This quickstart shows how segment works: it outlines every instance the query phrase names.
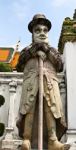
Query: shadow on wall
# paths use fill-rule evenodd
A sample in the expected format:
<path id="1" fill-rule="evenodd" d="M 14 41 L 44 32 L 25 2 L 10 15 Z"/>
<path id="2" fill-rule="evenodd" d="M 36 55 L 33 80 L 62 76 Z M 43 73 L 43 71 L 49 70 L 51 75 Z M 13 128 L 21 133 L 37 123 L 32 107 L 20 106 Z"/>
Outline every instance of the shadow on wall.
<path id="1" fill-rule="evenodd" d="M 2 136 L 4 132 L 5 128 L 5 125 L 4 124 L 0 122 L 0 136 Z M 1 94 L 0 97 L 0 108 L 3 104 L 4 106 L 5 100 L 5 99 Z"/>

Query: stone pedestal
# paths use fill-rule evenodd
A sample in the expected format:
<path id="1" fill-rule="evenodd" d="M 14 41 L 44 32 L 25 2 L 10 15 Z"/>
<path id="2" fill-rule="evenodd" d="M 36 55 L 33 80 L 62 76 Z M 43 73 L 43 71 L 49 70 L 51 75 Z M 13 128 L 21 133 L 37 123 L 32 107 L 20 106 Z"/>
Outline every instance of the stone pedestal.
<path id="1" fill-rule="evenodd" d="M 67 91 L 67 121 L 68 125 L 67 138 L 67 142 L 70 143 L 75 143 L 76 141 L 76 42 L 72 43 L 71 42 L 67 42 L 65 45 L 64 49 L 65 59 L 65 71 L 66 75 Z M 76 147 L 75 148 L 76 150 Z"/>

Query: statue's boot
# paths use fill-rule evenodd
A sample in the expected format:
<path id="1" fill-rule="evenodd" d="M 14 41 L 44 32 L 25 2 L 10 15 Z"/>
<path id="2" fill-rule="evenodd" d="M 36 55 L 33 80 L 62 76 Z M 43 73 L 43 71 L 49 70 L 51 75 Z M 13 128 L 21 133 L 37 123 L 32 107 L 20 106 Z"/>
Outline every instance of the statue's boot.
<path id="1" fill-rule="evenodd" d="M 34 116 L 33 111 L 35 110 L 32 110 L 32 113 L 27 113 L 26 117 L 25 115 L 24 129 L 23 137 L 24 139 L 22 145 L 22 149 L 20 150 L 31 150 L 31 138 L 32 132 L 33 118 Z"/>
<path id="2" fill-rule="evenodd" d="M 48 150 L 69 150 L 70 148 L 70 144 L 64 144 L 58 141 L 59 140 L 52 141 L 53 140 L 49 141 L 48 146 Z"/>
<path id="3" fill-rule="evenodd" d="M 69 144 L 64 144 L 59 141 L 58 140 L 56 133 L 56 121 L 53 115 L 50 111 L 46 110 L 46 119 L 48 131 L 48 150 L 69 150 L 70 146 Z M 47 106 L 47 105 L 46 104 L 46 106 Z"/>
<path id="4" fill-rule="evenodd" d="M 71 146 L 70 144 L 64 144 L 64 150 L 69 150 Z"/>
<path id="5" fill-rule="evenodd" d="M 21 150 L 31 150 L 31 144 L 29 140 L 24 140 L 22 144 Z"/>

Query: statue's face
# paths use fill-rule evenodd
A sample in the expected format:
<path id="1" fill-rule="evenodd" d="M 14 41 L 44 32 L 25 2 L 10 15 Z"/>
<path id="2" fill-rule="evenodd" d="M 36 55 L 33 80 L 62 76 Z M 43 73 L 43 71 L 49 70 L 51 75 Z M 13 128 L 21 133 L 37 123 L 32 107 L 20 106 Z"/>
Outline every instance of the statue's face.
<path id="1" fill-rule="evenodd" d="M 41 42 L 46 43 L 48 43 L 48 27 L 47 26 L 38 24 L 39 25 L 34 26 L 33 31 L 33 36 L 32 34 L 33 42 L 38 43 L 43 43 Z"/>

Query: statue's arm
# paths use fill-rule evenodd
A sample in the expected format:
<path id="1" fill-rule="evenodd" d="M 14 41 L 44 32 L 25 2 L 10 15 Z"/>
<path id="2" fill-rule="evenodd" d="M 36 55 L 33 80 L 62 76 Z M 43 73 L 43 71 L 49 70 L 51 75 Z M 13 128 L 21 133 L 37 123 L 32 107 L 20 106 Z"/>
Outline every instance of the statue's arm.
<path id="1" fill-rule="evenodd" d="M 18 72 L 22 72 L 24 68 L 25 63 L 31 58 L 31 56 L 29 50 L 30 49 L 24 48 L 21 52 L 19 57 L 18 62 L 16 66 L 16 68 Z"/>
<path id="2" fill-rule="evenodd" d="M 60 54 L 55 48 L 51 47 L 50 50 L 49 50 L 47 55 L 49 60 L 50 60 L 55 67 L 57 72 L 59 72 L 63 71 L 63 64 L 62 59 Z"/>
<path id="3" fill-rule="evenodd" d="M 24 68 L 25 65 L 27 61 L 30 61 L 28 60 L 37 56 L 37 53 L 36 44 L 32 44 L 22 50 L 20 54 L 16 68 L 17 71 L 19 72 L 23 72 Z"/>

